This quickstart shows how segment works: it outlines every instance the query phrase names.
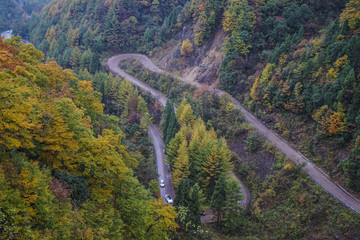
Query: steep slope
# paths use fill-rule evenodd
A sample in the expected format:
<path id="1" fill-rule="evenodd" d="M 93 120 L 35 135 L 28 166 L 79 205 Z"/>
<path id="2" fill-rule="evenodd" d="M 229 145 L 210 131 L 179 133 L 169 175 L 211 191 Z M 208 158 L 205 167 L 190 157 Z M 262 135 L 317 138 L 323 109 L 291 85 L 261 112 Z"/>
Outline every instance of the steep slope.
<path id="1" fill-rule="evenodd" d="M 14 28 L 14 24 L 15 22 L 20 20 L 23 13 L 22 9 L 20 8 L 15 0 L 5 0 L 1 2 L 0 11 L 0 32 Z"/>
<path id="2" fill-rule="evenodd" d="M 69 68 L 76 70 L 87 69 L 92 73 L 101 70 L 99 55 L 104 55 L 103 51 L 107 52 L 132 51 L 147 52 L 152 48 L 167 39 L 171 34 L 169 30 L 176 20 L 176 16 L 184 2 L 183 0 L 163 1 L 164 0 L 149 1 L 91 0 L 87 1 L 75 0 L 55 0 L 48 4 L 44 9 L 41 15 L 34 15 L 27 24 L 31 42 L 40 48 L 46 55 L 47 59 L 56 59 L 62 67 Z"/>
<path id="3" fill-rule="evenodd" d="M 244 213 L 236 219 L 248 224 L 238 224 L 236 230 L 230 231 L 230 236 L 263 236 L 269 234 L 273 235 L 273 239 L 286 238 L 309 239 L 331 239 L 332 233 L 324 229 L 323 225 L 333 224 L 335 220 L 328 220 L 334 217 L 340 222 L 353 222 L 354 226 L 358 225 L 360 218 L 356 213 L 344 208 L 332 198 L 327 198 L 328 194 L 316 188 L 316 184 L 304 175 L 300 168 L 296 169 L 283 158 L 283 162 L 277 158 L 283 154 L 279 154 L 265 180 L 254 180 L 255 173 L 245 164 L 242 164 L 239 171 L 243 179 L 251 186 L 252 193 L 254 197 L 250 206 L 251 212 Z M 162 76 L 158 74 L 151 75 L 149 72 L 134 66 L 134 62 L 122 63 L 121 67 L 128 67 L 128 71 L 150 84 L 167 92 L 171 86 L 164 86 Z M 304 160 L 295 158 L 300 154 L 290 149 L 291 147 L 286 148 L 286 144 L 251 115 L 245 111 L 245 118 L 252 122 L 256 122 L 257 128 L 261 128 L 261 133 L 263 133 L 297 163 Z M 310 163 L 303 168 L 319 183 L 335 195 L 343 191 L 336 186 L 333 188 L 334 184 L 320 171 Z M 112 58 L 111 65 L 118 69 L 115 62 L 119 59 L 131 57 L 139 59 L 143 65 L 159 72 L 158 67 L 154 66 L 149 59 L 144 56 L 137 54 L 125 54 Z M 332 227 L 333 231 L 341 235 L 346 239 L 347 237 L 356 238 L 359 232 L 349 226 L 342 228 L 341 224 Z M 239 126 L 231 125 L 232 132 L 236 132 Z M 347 199 L 347 193 L 342 192 L 340 199 Z M 165 82 L 176 82 L 176 79 L 169 79 Z M 183 88 L 177 83 L 175 83 L 175 88 Z M 231 228 L 227 225 L 223 225 L 225 230 Z M 238 164 L 244 160 L 240 159 L 234 163 Z M 192 83 L 197 86 L 200 84 L 189 81 L 185 82 Z M 281 226 L 273 222 L 283 222 Z M 159 79 L 160 84 L 152 79 Z M 219 94 L 223 94 L 221 90 L 217 90 Z M 235 104 L 239 105 L 238 101 L 234 100 Z M 264 144 L 264 148 L 269 148 L 269 146 Z M 341 229 L 347 229 L 345 234 Z M 304 219 L 299 223 L 298 218 Z M 182 89 L 190 89 L 188 86 Z M 207 95 L 206 99 L 211 98 Z M 355 199 L 355 207 L 357 203 Z M 337 215 L 341 212 L 341 216 Z M 173 143 L 170 142 L 170 147 Z M 311 226 L 306 224 L 311 223 Z"/>
<path id="4" fill-rule="evenodd" d="M 143 164 L 145 156 L 140 151 L 144 141 L 140 136 L 147 135 L 148 112 L 146 103 L 131 86 L 129 82 L 103 74 L 100 78 L 107 83 L 113 83 L 114 88 L 106 90 L 106 97 L 111 97 L 120 102 L 117 106 L 117 111 L 122 111 L 121 123 L 125 125 L 129 120 L 144 127 L 125 131 L 137 132 L 130 138 L 126 138 L 124 132 L 119 127 L 119 117 L 103 115 L 103 104 L 101 104 L 101 94 L 93 89 L 92 82 L 76 78 L 70 69 L 64 70 L 55 62 L 42 63 L 44 55 L 30 44 L 26 45 L 20 42 L 18 37 L 4 42 L 0 39 L 0 157 L 0 192 L 0 239 L 34 239 L 47 238 L 68 239 L 73 238 L 80 239 L 107 238 L 111 239 L 136 238 L 148 239 L 157 238 L 167 239 L 179 226 L 174 222 L 177 215 L 174 209 L 153 197 L 149 193 L 139 181 L 141 176 L 137 167 Z M 137 142 L 141 140 L 142 144 L 138 144 L 136 148 L 124 146 L 129 141 Z M 141 169 L 145 174 L 147 169 Z"/>
<path id="5" fill-rule="evenodd" d="M 164 72 L 151 62 L 150 59 L 143 55 L 139 54 L 122 54 L 111 57 L 107 62 L 107 65 L 110 71 L 123 77 L 127 79 L 137 86 L 143 90 L 151 93 L 164 107 L 166 106 L 167 98 L 161 93 L 127 73 L 118 67 L 119 63 L 124 60 L 129 59 L 135 59 L 140 60 L 143 65 L 148 69 L 154 72 L 160 73 Z M 165 146 L 163 146 L 163 143 L 157 143 L 158 146 L 156 150 L 158 156 L 158 170 L 161 169 L 159 173 L 160 177 L 162 176 L 166 176 L 166 178 L 171 178 L 168 174 L 164 174 L 163 168 L 167 169 L 170 168 L 166 165 L 162 166 L 164 160 L 163 153 L 159 153 L 162 149 L 165 150 Z M 243 207 L 247 207 L 250 201 L 250 195 L 245 185 L 231 173 L 231 177 L 236 179 L 241 187 L 243 188 L 242 192 L 244 195 L 244 201 L 241 202 Z M 154 131 L 158 131 L 155 126 L 151 126 L 150 129 L 154 144 L 159 141 L 159 135 Z M 172 188 L 172 183 L 167 191 L 173 195 L 174 190 Z M 184 81 L 188 83 L 192 81 Z M 200 85 L 194 84 L 198 87 Z M 165 193 L 164 190 L 162 197 Z"/>
<path id="6" fill-rule="evenodd" d="M 317 183 L 326 191 L 336 199 L 349 208 L 360 214 L 360 201 L 330 180 L 330 178 L 319 169 L 314 166 L 313 163 L 306 158 L 300 153 L 294 149 L 285 141 L 268 129 L 240 104 L 239 102 L 232 98 L 232 101 L 244 116 L 245 120 L 251 124 L 256 129 L 267 139 L 275 145 L 282 152 L 297 165 L 301 166 L 304 165 L 303 170 Z M 138 80 L 122 71 L 117 66 L 121 60 L 129 58 L 140 59 L 144 66 L 150 69 L 154 69 L 156 73 L 162 71 L 157 67 L 145 56 L 137 54 L 121 54 L 123 55 L 118 55 L 108 60 L 108 65 L 111 71 L 115 72 L 128 79 L 131 79 L 132 82 L 148 91 L 152 91 L 155 97 L 161 100 L 165 98 L 162 94 L 143 84 Z M 211 89 L 210 87 L 209 91 L 214 91 L 220 96 L 226 93 L 217 89 Z M 202 87 L 197 84 L 190 81 L 184 81 L 198 87 Z"/>
<path id="7" fill-rule="evenodd" d="M 15 29 L 15 34 L 19 34 L 24 37 L 27 37 L 25 24 L 27 20 L 33 12 L 38 14 L 44 6 L 52 0 L 2 0 L 0 8 L 0 32 L 11 29 Z"/>
<path id="8" fill-rule="evenodd" d="M 188 3 L 180 13 L 178 25 L 184 26 L 165 50 L 159 49 L 154 50 L 156 61 L 172 71 L 176 70 L 191 80 L 202 82 L 205 78 L 207 83 L 218 83 L 219 87 L 231 94 L 262 119 L 264 123 L 270 126 L 320 167 L 332 178 L 357 196 L 359 192 L 359 170 L 357 133 L 358 117 L 358 90 L 360 46 L 358 32 L 359 7 L 357 1 L 322 1 L 317 3 L 298 1 L 240 1 L 234 0 L 226 3 L 219 1 L 209 2 L 195 1 Z M 216 58 L 207 68 L 201 61 L 212 57 L 214 50 L 222 48 L 224 57 L 220 57 L 220 50 Z M 209 48 L 222 31 L 226 32 L 226 40 L 219 46 Z M 215 3 L 222 5 L 222 18 L 213 18 L 213 7 Z M 215 66 L 222 60 L 220 70 Z M 183 46 L 190 38 L 190 45 Z M 223 30 L 216 29 L 220 24 Z"/>

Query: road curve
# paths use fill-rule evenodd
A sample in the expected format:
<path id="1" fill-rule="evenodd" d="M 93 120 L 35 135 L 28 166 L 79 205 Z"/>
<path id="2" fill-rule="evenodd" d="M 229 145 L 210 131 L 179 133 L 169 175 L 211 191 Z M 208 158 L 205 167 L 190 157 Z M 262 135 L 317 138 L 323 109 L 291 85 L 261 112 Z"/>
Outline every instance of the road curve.
<path id="1" fill-rule="evenodd" d="M 318 184 L 327 192 L 341 203 L 359 214 L 360 214 L 360 201 L 357 199 L 344 189 L 331 180 L 329 176 L 316 166 L 308 159 L 273 131 L 269 129 L 247 110 L 234 98 L 230 96 L 231 100 L 240 111 L 246 121 L 252 125 L 263 136 L 272 143 L 294 163 L 297 165 L 303 165 L 302 169 Z M 138 59 L 146 67 L 151 70 L 155 70 L 157 72 L 164 72 L 159 67 L 155 66 L 148 57 L 138 54 L 122 54 L 117 56 L 121 59 L 132 58 Z M 214 92 L 220 96 L 228 93 L 215 88 L 209 88 L 209 90 Z M 178 79 L 197 87 L 202 86 L 198 83 L 181 78 Z"/>
<path id="2" fill-rule="evenodd" d="M 274 132 L 268 128 L 252 114 L 241 105 L 237 100 L 230 96 L 231 100 L 243 115 L 244 119 L 258 130 L 260 134 L 272 143 L 294 163 L 297 165 L 303 165 L 302 169 L 319 185 L 327 192 L 341 203 L 359 214 L 360 214 L 360 201 L 349 193 L 343 188 L 332 181 L 329 176 L 316 166 L 308 159 L 295 149 L 288 143 Z M 108 65 L 111 71 L 114 72 L 123 71 L 118 68 L 119 61 L 129 58 L 138 59 L 147 68 L 156 72 L 164 72 L 160 68 L 153 64 L 151 60 L 146 56 L 138 54 L 120 54 L 108 60 Z M 197 87 L 201 86 L 201 84 L 181 78 L 178 79 Z M 228 94 L 216 88 L 209 88 L 209 91 L 212 91 L 219 95 Z M 161 101 L 160 93 L 156 91 L 154 96 L 157 96 Z M 127 76 L 121 75 L 127 78 Z M 132 78 L 131 76 L 125 73 Z"/>
<path id="3" fill-rule="evenodd" d="M 140 88 L 151 93 L 164 107 L 166 104 L 167 98 L 162 94 L 158 91 L 152 88 L 146 84 L 130 75 L 125 72 L 118 67 L 119 62 L 126 59 L 131 58 L 139 59 L 142 63 L 145 62 L 147 57 L 139 54 L 122 54 L 111 57 L 109 60 L 108 58 L 107 64 L 111 72 L 116 74 L 124 78 L 125 78 Z M 152 71 L 157 72 L 162 72 L 162 70 L 161 70 L 154 65 L 145 65 L 146 67 Z M 149 59 L 146 60 L 150 61 Z"/>
<path id="4" fill-rule="evenodd" d="M 143 90 L 148 91 L 165 107 L 167 99 L 163 94 L 125 72 L 119 68 L 119 62 L 126 59 L 136 59 L 140 61 L 146 68 L 152 71 L 160 73 L 165 72 L 155 65 L 154 65 L 148 57 L 140 54 L 121 54 L 112 57 L 107 61 L 107 65 L 112 73 L 116 74 L 128 80 Z M 170 172 L 170 167 L 165 161 L 164 151 L 165 147 L 164 143 L 158 130 L 154 125 L 149 125 L 149 135 L 152 140 L 155 153 L 156 162 L 159 179 L 164 179 L 165 183 L 165 188 L 160 188 L 160 193 L 162 198 L 166 202 L 164 198 L 165 194 L 170 194 L 171 197 L 174 198 L 174 190 L 171 179 Z M 250 194 L 248 190 L 244 184 L 232 173 L 231 174 L 239 183 L 242 188 L 244 198 L 241 203 L 244 208 L 248 206 L 250 202 Z M 182 78 L 179 78 L 183 81 L 199 87 L 202 85 L 192 82 Z"/>

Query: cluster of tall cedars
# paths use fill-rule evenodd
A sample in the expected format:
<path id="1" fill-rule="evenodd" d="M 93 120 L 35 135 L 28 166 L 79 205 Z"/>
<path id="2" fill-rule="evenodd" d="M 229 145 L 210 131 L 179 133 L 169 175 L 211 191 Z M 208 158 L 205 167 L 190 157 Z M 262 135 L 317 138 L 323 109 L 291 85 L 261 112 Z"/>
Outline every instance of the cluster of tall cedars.
<path id="1" fill-rule="evenodd" d="M 133 170 L 137 165 L 137 156 L 121 143 L 124 139 L 123 131 L 118 127 L 119 119 L 114 116 L 103 115 L 103 106 L 101 102 L 101 94 L 93 90 L 91 82 L 78 80 L 70 70 L 64 70 L 54 62 L 42 63 L 44 55 L 32 46 L 21 43 L 18 38 L 4 41 L 0 40 L 0 191 L 0 239 L 32 239 L 49 238 L 68 239 L 72 238 L 85 239 L 103 238 L 114 239 L 132 238 L 143 239 L 167 239 L 178 227 L 175 221 L 177 214 L 174 209 L 151 196 L 134 175 Z M 130 94 L 118 94 L 120 103 L 128 105 L 132 98 L 138 97 L 125 81 L 122 90 Z M 139 110 L 135 113 L 147 115 L 139 103 Z M 123 108 L 134 110 L 131 106 Z"/>
<path id="2" fill-rule="evenodd" d="M 218 139 L 214 129 L 207 130 L 206 126 L 201 118 L 195 116 L 193 109 L 190 103 L 184 98 L 181 104 L 176 110 L 176 114 L 173 106 L 170 101 L 167 102 L 161 123 L 166 146 L 167 161 L 170 165 L 171 169 L 172 182 L 176 191 L 176 196 L 174 205 L 179 207 L 180 212 L 186 210 L 184 222 L 180 222 L 183 226 L 183 230 L 193 229 L 200 225 L 200 204 L 209 203 L 217 217 L 218 222 L 224 219 L 226 230 L 231 231 L 236 229 L 240 225 L 241 218 L 239 218 L 241 209 L 240 202 L 242 198 L 241 192 L 241 188 L 235 180 L 228 181 L 229 175 L 233 168 L 231 161 L 231 153 L 224 138 Z"/>

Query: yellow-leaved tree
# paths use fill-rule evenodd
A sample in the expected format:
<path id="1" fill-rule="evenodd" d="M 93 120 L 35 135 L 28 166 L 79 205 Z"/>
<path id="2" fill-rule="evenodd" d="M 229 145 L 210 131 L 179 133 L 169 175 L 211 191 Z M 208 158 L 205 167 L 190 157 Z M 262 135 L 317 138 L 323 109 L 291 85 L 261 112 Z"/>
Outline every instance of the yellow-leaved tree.
<path id="1" fill-rule="evenodd" d="M 187 39 L 183 41 L 182 44 L 180 51 L 181 55 L 187 57 L 191 56 L 192 53 L 194 49 L 193 48 L 193 44 L 189 41 L 191 40 Z"/>
<path id="2" fill-rule="evenodd" d="M 342 20 L 348 20 L 348 24 L 351 30 L 352 30 L 356 33 L 360 33 L 360 1 L 358 0 L 350 0 L 346 5 L 346 7 L 344 11 L 342 12 L 341 17 Z"/>
<path id="3" fill-rule="evenodd" d="M 190 169 L 189 157 L 187 149 L 187 142 L 185 138 L 181 143 L 178 150 L 178 154 L 174 161 L 173 169 L 172 174 L 172 181 L 174 185 L 175 189 L 176 188 L 180 181 L 185 178 L 190 174 L 189 167 Z"/>

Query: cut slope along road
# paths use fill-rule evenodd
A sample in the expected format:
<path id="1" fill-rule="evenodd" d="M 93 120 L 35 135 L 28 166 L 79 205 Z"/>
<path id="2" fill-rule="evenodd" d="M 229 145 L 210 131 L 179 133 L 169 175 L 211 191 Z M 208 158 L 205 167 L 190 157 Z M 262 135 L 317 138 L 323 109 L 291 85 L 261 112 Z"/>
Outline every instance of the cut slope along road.
<path id="1" fill-rule="evenodd" d="M 231 100 L 240 111 L 246 121 L 252 125 L 259 133 L 272 143 L 291 160 L 294 164 L 302 166 L 302 168 L 309 176 L 312 179 L 319 185 L 329 194 L 343 204 L 357 213 L 360 214 L 360 201 L 340 186 L 330 179 L 330 177 L 303 155 L 283 139 L 270 129 L 268 128 L 250 112 L 246 109 L 234 98 L 230 96 Z M 162 73 L 160 72 L 165 72 L 155 65 L 147 56 L 139 54 L 120 54 L 109 59 L 107 63 L 111 71 L 116 73 L 121 72 L 125 75 L 120 75 L 127 78 L 131 81 L 127 76 L 131 76 L 122 71 L 118 66 L 119 62 L 126 59 L 137 59 L 147 68 L 152 71 Z M 220 96 L 227 93 L 218 89 L 209 87 L 209 90 Z M 183 78 L 178 78 L 182 81 L 198 87 L 202 86 L 201 84 L 187 80 Z M 158 96 L 160 103 L 162 98 Z"/>
<path id="2" fill-rule="evenodd" d="M 122 70 L 118 66 L 121 61 L 127 59 L 135 59 L 139 60 L 146 68 L 154 72 L 162 73 L 162 70 L 152 63 L 148 57 L 140 54 L 120 54 L 108 59 L 107 64 L 111 72 L 125 78 L 135 85 L 144 90 L 149 92 L 165 107 L 167 99 L 163 94 L 156 90 Z M 165 182 L 165 188 L 160 188 L 161 197 L 165 200 L 164 196 L 169 193 L 171 197 L 174 197 L 174 189 L 171 181 L 171 177 L 169 171 L 170 167 L 165 161 L 164 151 L 165 147 L 159 131 L 154 125 L 149 125 L 149 135 L 152 140 L 153 145 L 155 153 L 156 162 L 159 179 L 163 179 Z M 250 202 L 250 194 L 248 190 L 244 184 L 231 172 L 230 177 L 234 177 L 234 178 L 239 184 L 242 188 L 242 194 L 244 195 L 244 199 L 241 201 L 241 205 L 246 208 Z M 184 79 L 180 79 L 183 81 L 188 83 L 192 83 Z M 194 83 L 198 87 L 202 86 L 200 84 Z"/>

